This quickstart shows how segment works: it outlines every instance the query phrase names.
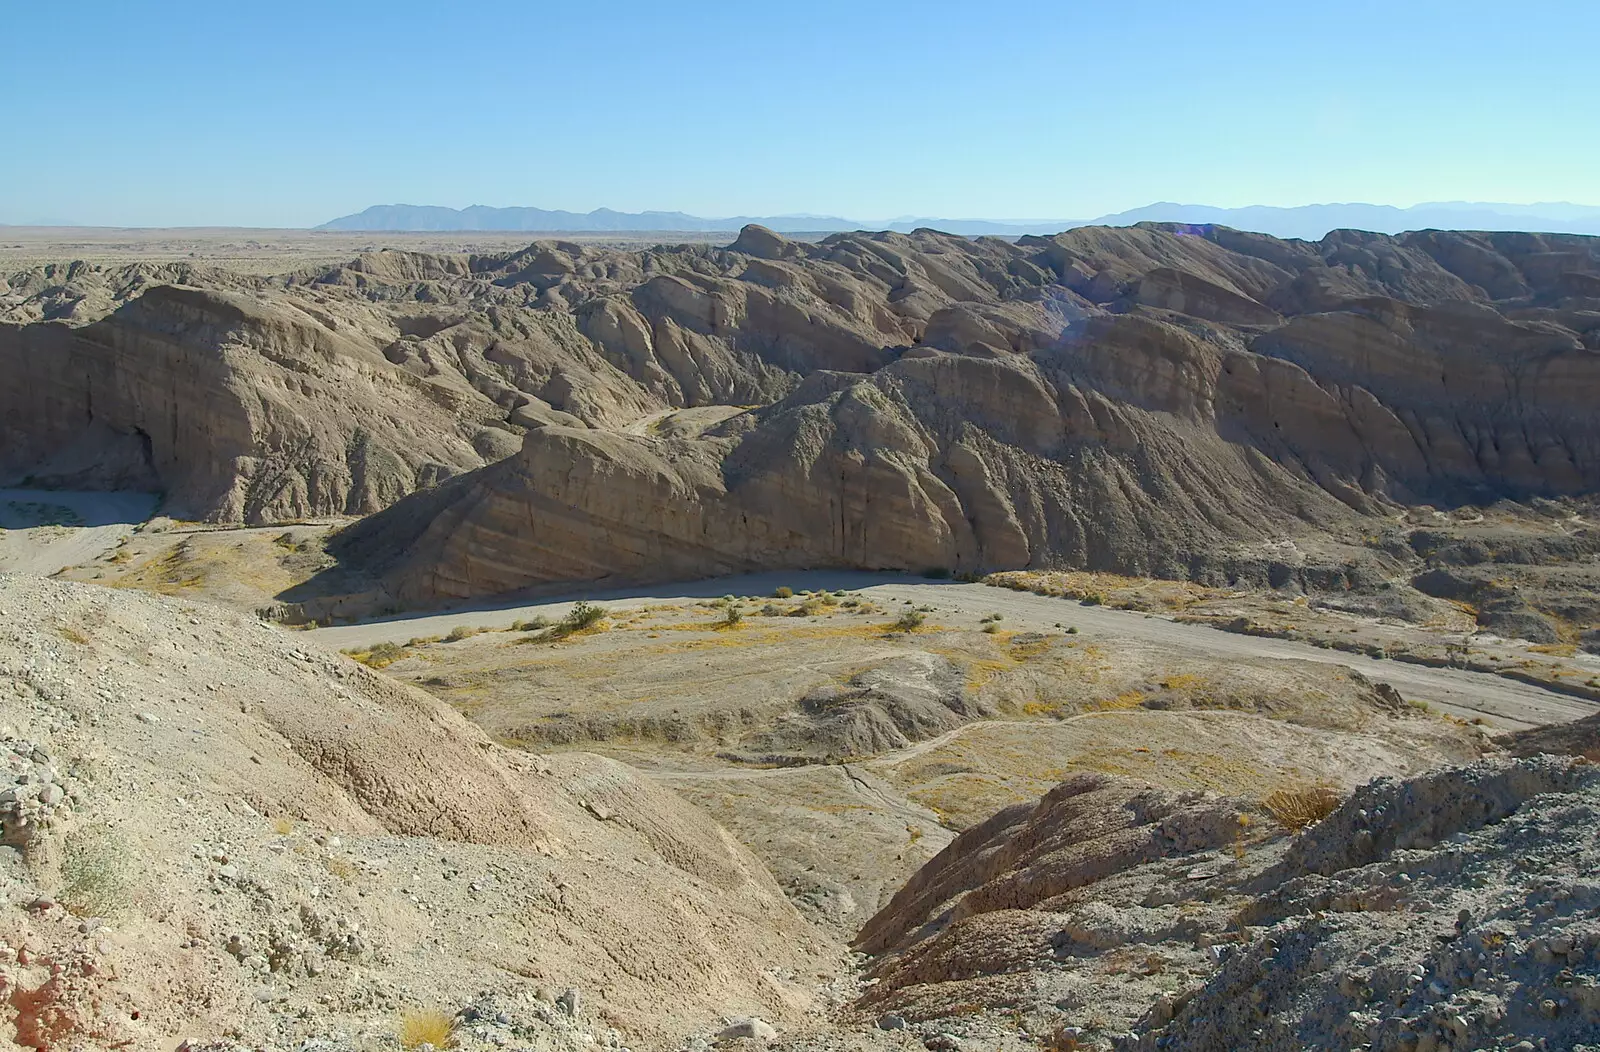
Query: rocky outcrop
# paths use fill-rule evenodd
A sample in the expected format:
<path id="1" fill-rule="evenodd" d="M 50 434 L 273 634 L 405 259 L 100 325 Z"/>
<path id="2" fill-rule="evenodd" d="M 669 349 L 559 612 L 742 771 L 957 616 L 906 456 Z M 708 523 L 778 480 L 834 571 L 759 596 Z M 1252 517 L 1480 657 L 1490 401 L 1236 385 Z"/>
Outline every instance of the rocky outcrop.
<path id="1" fill-rule="evenodd" d="M 1170 361 L 1142 365 L 1117 352 L 1110 361 L 1035 361 L 1019 356 L 978 358 L 923 349 L 865 378 L 836 373 L 815 374 L 785 401 L 737 416 L 692 439 L 626 435 L 579 428 L 546 427 L 529 433 L 519 454 L 456 481 L 437 497 L 404 502 L 346 531 L 337 548 L 345 558 L 383 569 L 393 595 L 403 603 L 429 603 L 570 580 L 675 579 L 758 569 L 828 566 L 970 570 L 1059 560 L 1188 577 L 1212 548 L 1251 529 L 1336 520 L 1350 510 L 1290 470 L 1259 461 L 1183 416 L 1208 397 L 1190 383 L 1205 364 L 1186 360 L 1165 380 L 1148 384 L 1154 409 L 1133 406 L 1061 380 L 1072 370 L 1163 369 Z"/>
<path id="2" fill-rule="evenodd" d="M 894 1018 L 955 1029 L 980 1028 L 984 1019 L 1056 1019 L 1055 1044 L 1143 1051 L 1156 1049 L 1467 1048 L 1580 1047 L 1600 1029 L 1600 996 L 1592 977 L 1600 946 L 1592 879 L 1600 775 L 1592 763 L 1548 757 L 1484 762 L 1363 785 L 1342 802 L 1303 789 L 1257 803 L 1161 789 L 1099 774 L 1075 774 L 1035 804 L 1010 807 L 958 837 L 926 864 L 862 931 L 857 944 L 877 957 L 857 1009 L 865 1019 Z"/>
<path id="3" fill-rule="evenodd" d="M 0 474 L 32 478 L 35 484 L 131 484 L 166 490 L 173 515 L 264 522 L 327 513 L 361 514 L 387 505 L 415 488 L 484 463 L 470 440 L 463 396 L 441 383 L 432 384 L 392 365 L 368 345 L 342 337 L 309 316 L 264 307 L 235 294 L 162 286 L 131 301 L 109 317 L 79 329 L 53 324 L 0 331 L 0 358 L 7 374 L 21 381 L 0 391 Z M 116 468 L 112 478 L 96 477 L 95 462 Z M 483 412 L 475 423 L 488 428 L 492 418 Z"/>

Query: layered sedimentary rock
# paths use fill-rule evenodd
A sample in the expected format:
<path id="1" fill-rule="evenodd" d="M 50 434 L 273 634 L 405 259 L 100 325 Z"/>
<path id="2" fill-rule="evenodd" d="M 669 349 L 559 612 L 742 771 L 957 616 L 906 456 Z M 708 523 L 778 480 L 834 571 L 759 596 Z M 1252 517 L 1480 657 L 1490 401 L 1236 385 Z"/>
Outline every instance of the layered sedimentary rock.
<path id="1" fill-rule="evenodd" d="M 1600 944 L 1594 913 L 1594 816 L 1600 778 L 1593 763 L 1549 755 L 1452 767 L 1360 785 L 1348 798 L 1303 789 L 1269 798 L 1266 806 L 1198 791 L 1181 793 L 1093 772 L 1075 773 L 1036 803 L 1011 806 L 960 835 L 920 869 L 860 933 L 856 944 L 876 958 L 857 1008 L 863 1021 L 892 1016 L 914 1023 L 1002 1011 L 1027 1018 L 1066 1016 L 1055 1043 L 1150 1052 L 1159 1049 L 1463 1048 L 1582 1047 L 1600 1024 L 1600 1002 L 1591 979 Z"/>
<path id="2" fill-rule="evenodd" d="M 392 592 L 408 602 L 461 598 L 565 580 L 672 578 L 772 567 L 954 568 L 1080 565 L 1162 575 L 1205 576 L 1222 545 L 1325 525 L 1401 502 L 1465 500 L 1486 494 L 1574 493 L 1595 489 L 1600 462 L 1581 402 L 1600 380 L 1600 359 L 1578 332 L 1545 319 L 1523 320 L 1459 296 L 1473 291 L 1429 256 L 1386 240 L 1372 267 L 1390 286 L 1350 262 L 1331 269 L 1307 247 L 1212 230 L 1214 240 L 1170 231 L 1086 231 L 983 251 L 1032 254 L 1052 280 L 1000 302 L 948 304 L 931 313 L 911 343 L 878 368 L 813 370 L 786 397 L 693 435 L 620 434 L 555 427 L 530 432 L 520 453 L 465 479 L 434 499 L 404 504 L 351 532 L 346 552 L 383 567 Z M 1286 304 L 1286 287 L 1320 268 L 1362 294 L 1334 310 L 1283 318 L 1263 301 Z M 765 233 L 744 241 L 789 268 L 828 247 L 792 245 Z M 1438 300 L 1416 305 L 1374 294 L 1391 289 Z"/>
<path id="3" fill-rule="evenodd" d="M 555 581 L 682 576 L 773 566 L 950 567 L 1077 565 L 1168 574 L 1205 574 L 1221 544 L 1275 537 L 1404 504 L 1593 492 L 1600 480 L 1597 433 L 1587 408 L 1600 384 L 1600 240 L 1571 236 L 1429 232 L 1391 237 L 1341 230 L 1314 244 L 1219 229 L 1152 225 L 999 241 L 935 234 L 846 234 L 807 244 L 751 227 L 726 249 L 691 246 L 622 252 L 548 241 L 508 255 L 441 257 L 382 251 L 338 267 L 202 290 L 151 281 L 222 283 L 213 273 L 37 272 L 12 277 L 0 311 L 30 324 L 0 329 L 0 360 L 30 392 L 1 391 L 0 475 L 160 487 L 185 515 L 250 521 L 396 507 L 350 535 L 345 554 L 368 562 L 407 601 L 453 598 Z"/>

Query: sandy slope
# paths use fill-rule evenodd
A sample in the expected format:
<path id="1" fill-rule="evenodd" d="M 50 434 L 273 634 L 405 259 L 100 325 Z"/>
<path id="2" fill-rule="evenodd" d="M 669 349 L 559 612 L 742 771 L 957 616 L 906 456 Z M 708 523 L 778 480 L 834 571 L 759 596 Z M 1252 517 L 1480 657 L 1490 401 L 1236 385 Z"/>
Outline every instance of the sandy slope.
<path id="1" fill-rule="evenodd" d="M 760 863 L 703 814 L 616 762 L 577 752 L 547 758 L 499 747 L 445 705 L 301 638 L 211 605 L 0 574 L 0 760 L 26 810 L 0 802 L 9 850 L 0 850 L 0 1015 L 28 1045 L 171 1048 L 183 1037 L 214 1039 L 232 1031 L 252 1045 L 293 1046 L 311 1036 L 358 1048 L 390 1041 L 404 1009 L 459 1011 L 487 991 L 509 1022 L 489 1028 L 524 1047 L 661 1046 L 719 1029 L 727 1016 L 754 1013 L 783 1024 L 801 1019 L 838 961 L 839 945 L 805 925 Z M 566 987 L 580 991 L 575 1012 L 554 1003 Z"/>
<path id="2" fill-rule="evenodd" d="M 89 492 L 0 489 L 0 571 L 44 576 L 93 559 L 115 546 L 153 513 L 158 498 L 153 495 L 113 492 Z"/>

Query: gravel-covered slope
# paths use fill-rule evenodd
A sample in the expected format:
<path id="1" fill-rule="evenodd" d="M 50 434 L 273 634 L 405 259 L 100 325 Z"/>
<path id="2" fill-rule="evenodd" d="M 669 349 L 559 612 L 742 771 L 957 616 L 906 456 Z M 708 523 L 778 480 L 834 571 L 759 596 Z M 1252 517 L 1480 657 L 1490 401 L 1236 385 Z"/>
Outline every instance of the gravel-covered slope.
<path id="1" fill-rule="evenodd" d="M 1297 836 L 1284 831 L 1260 806 L 1198 793 L 1180 794 L 1107 776 L 1076 775 L 1034 806 L 1013 807 L 955 839 L 862 931 L 861 946 L 876 954 L 873 983 L 856 1006 L 862 1017 L 936 1033 L 944 1029 L 981 1046 L 1008 1047 L 1031 1036 L 1063 1047 L 1220 1052 L 1236 1050 L 1370 1049 L 1376 1052 L 1456 1049 L 1577 1049 L 1600 1039 L 1600 768 L 1580 758 L 1543 755 L 1446 768 L 1405 780 L 1380 779 L 1359 788 L 1326 818 Z"/>
<path id="2" fill-rule="evenodd" d="M 720 1029 L 728 1016 L 757 1014 L 782 1025 L 803 1016 L 840 949 L 801 921 L 765 868 L 701 812 L 614 761 L 576 752 L 544 757 L 502 748 L 442 703 L 283 631 L 207 605 L 0 574 L 0 818 L 9 850 L 0 850 L 0 1037 L 37 1048 L 174 1048 L 180 1040 L 233 1038 L 250 1047 L 368 1048 L 392 1043 L 405 1012 L 480 1009 L 461 1041 L 553 1050 L 600 1044 L 656 1047 Z"/>

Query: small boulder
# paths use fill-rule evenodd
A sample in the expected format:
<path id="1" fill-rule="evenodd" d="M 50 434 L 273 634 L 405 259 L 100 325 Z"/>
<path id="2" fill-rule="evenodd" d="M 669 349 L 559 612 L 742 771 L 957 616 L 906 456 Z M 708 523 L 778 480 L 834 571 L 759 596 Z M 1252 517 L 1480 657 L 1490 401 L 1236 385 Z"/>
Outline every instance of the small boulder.
<path id="1" fill-rule="evenodd" d="M 723 1042 L 741 1039 L 749 1039 L 763 1041 L 771 1041 L 777 1037 L 776 1029 L 757 1016 L 734 1020 L 718 1034 L 718 1040 Z"/>

